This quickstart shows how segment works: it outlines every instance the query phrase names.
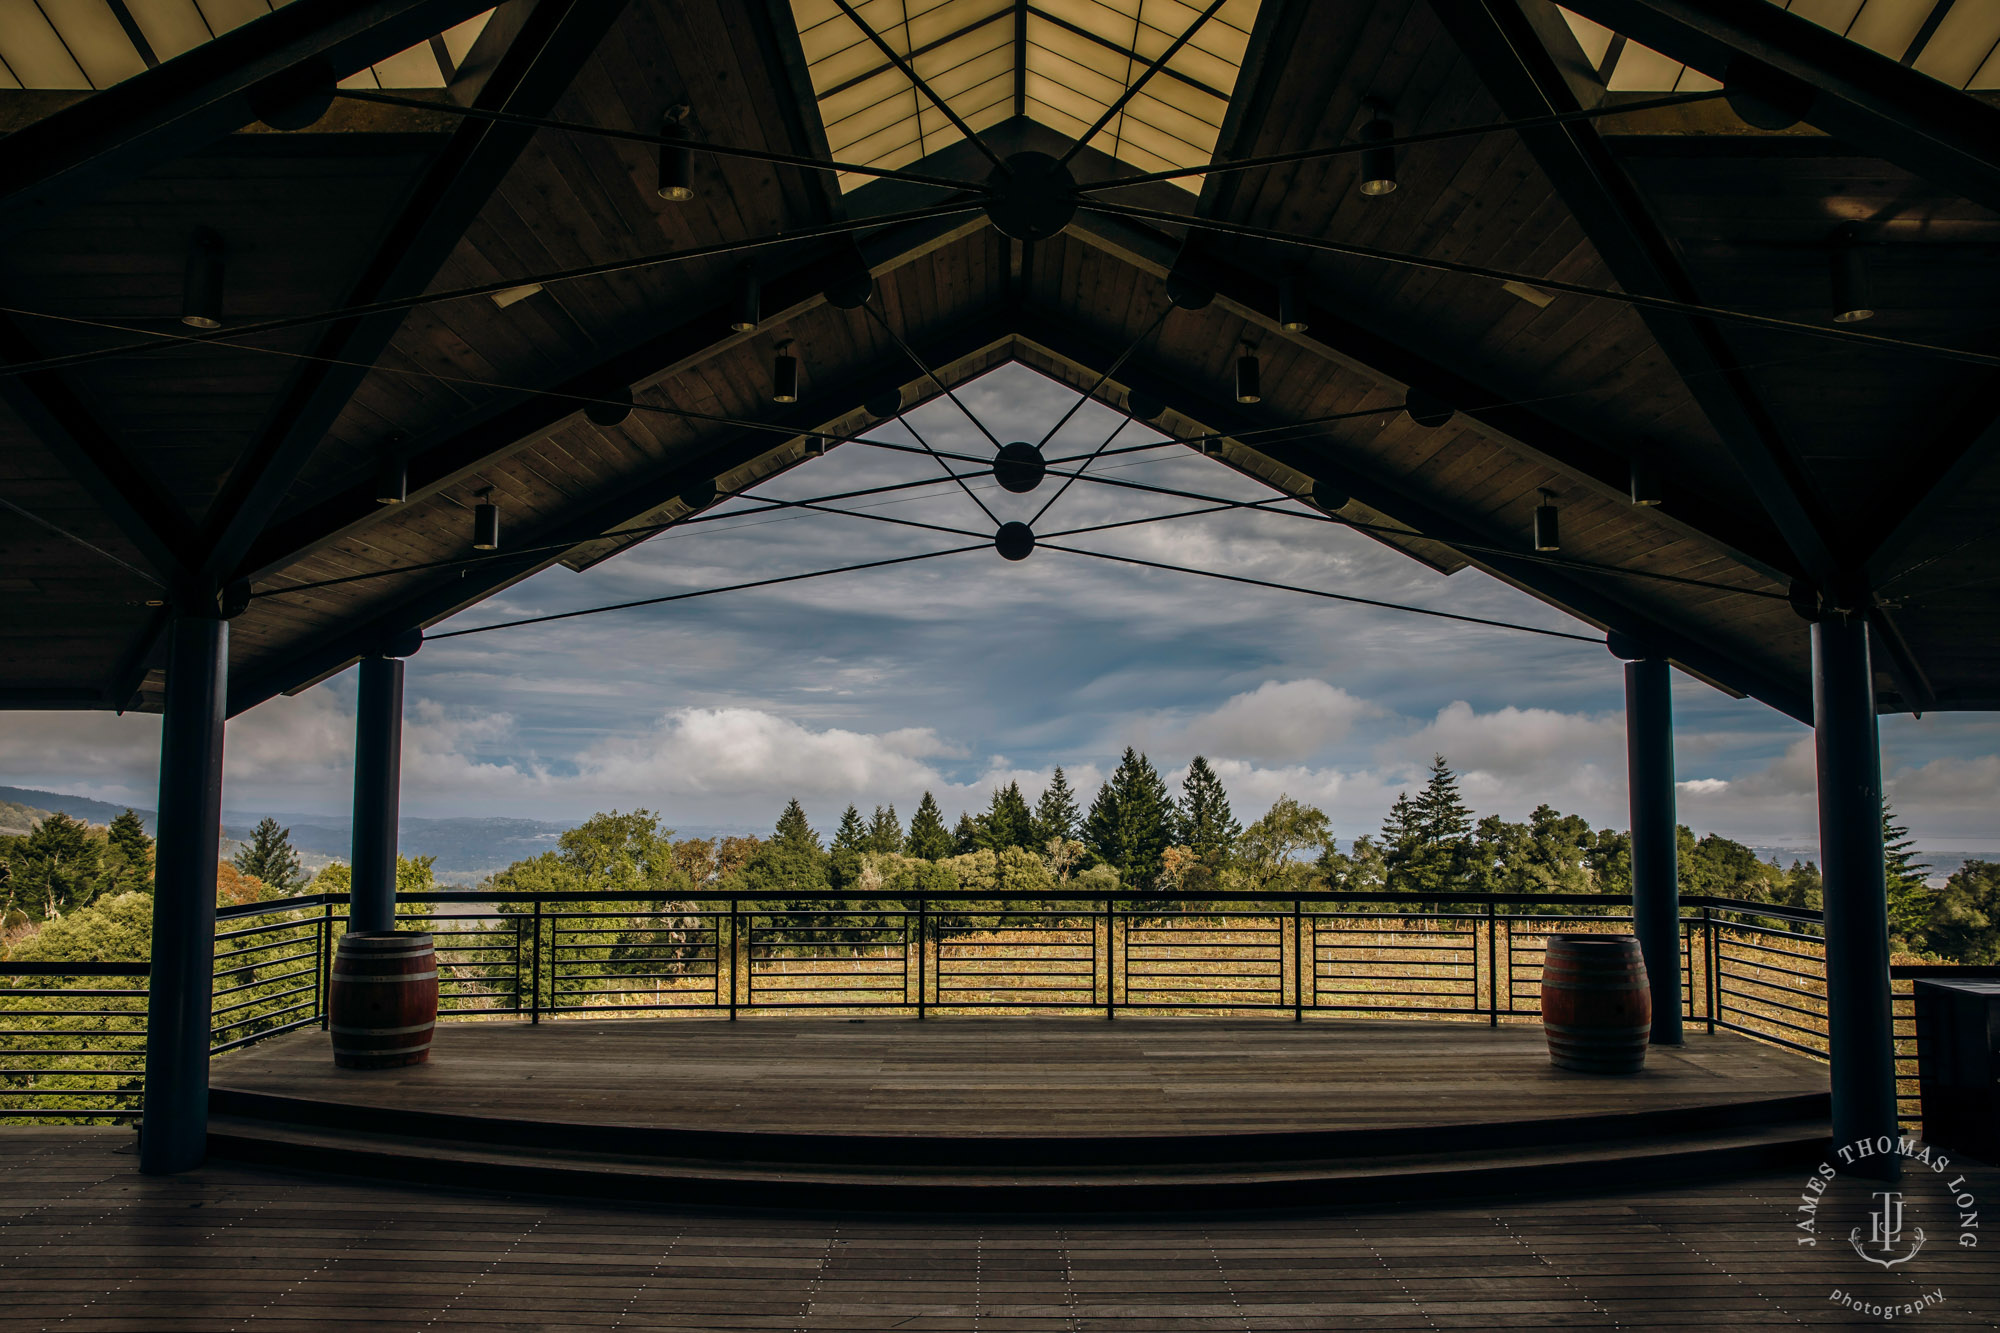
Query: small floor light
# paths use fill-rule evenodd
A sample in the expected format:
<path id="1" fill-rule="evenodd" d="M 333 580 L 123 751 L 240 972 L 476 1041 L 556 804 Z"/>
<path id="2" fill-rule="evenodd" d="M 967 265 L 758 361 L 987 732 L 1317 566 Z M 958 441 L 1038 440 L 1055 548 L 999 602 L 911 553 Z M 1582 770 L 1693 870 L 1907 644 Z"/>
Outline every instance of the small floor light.
<path id="1" fill-rule="evenodd" d="M 746 333 L 755 331 L 761 322 L 761 283 L 756 273 L 746 267 L 740 271 L 737 297 L 735 310 L 729 326 L 733 332 Z"/>
<path id="2" fill-rule="evenodd" d="M 797 358 L 788 352 L 792 340 L 779 341 L 773 364 L 773 401 L 782 404 L 797 403 L 799 395 L 799 364 Z"/>
<path id="3" fill-rule="evenodd" d="M 475 493 L 480 502 L 474 509 L 474 524 L 473 549 L 483 551 L 497 550 L 499 546 L 499 507 L 491 501 L 492 487 L 483 487 Z"/>
<path id="4" fill-rule="evenodd" d="M 1359 190 L 1364 196 L 1381 197 L 1397 190 L 1395 151 L 1393 147 L 1369 146 L 1362 151 Z M 1371 119 L 1361 128 L 1360 137 L 1364 144 L 1379 145 L 1394 137 L 1394 127 L 1385 104 L 1372 99 L 1366 104 L 1372 113 Z"/>
<path id="5" fill-rule="evenodd" d="M 407 482 L 408 474 L 407 461 L 398 454 L 393 452 L 384 455 L 376 473 L 375 488 L 375 499 L 378 504 L 391 505 L 404 503 L 407 498 Z"/>
<path id="6" fill-rule="evenodd" d="M 1663 498 L 1658 474 L 1650 464 L 1635 459 L 1631 464 L 1629 478 L 1629 496 L 1632 504 L 1640 506 L 1656 506 L 1662 503 Z"/>
<path id="7" fill-rule="evenodd" d="M 211 330 L 220 328 L 225 272 L 225 253 L 222 238 L 213 230 L 202 228 L 195 232 L 190 244 L 184 278 L 182 324 L 193 328 Z"/>
<path id="8" fill-rule="evenodd" d="M 1287 274 L 1280 279 L 1278 291 L 1278 321 L 1281 328 L 1288 332 L 1305 332 L 1309 326 L 1304 313 L 1304 301 L 1299 289 L 1300 285 L 1296 276 Z"/>
<path id="9" fill-rule="evenodd" d="M 1554 492 L 1544 488 L 1540 490 L 1543 503 L 1535 509 L 1533 517 L 1533 547 L 1538 552 L 1555 552 L 1560 550 L 1558 515 Z"/>
<path id="10" fill-rule="evenodd" d="M 1247 341 L 1243 343 L 1244 353 L 1236 360 L 1235 401 L 1240 404 L 1254 404 L 1261 401 L 1261 379 L 1259 362 L 1255 352 L 1255 345 Z"/>
<path id="11" fill-rule="evenodd" d="M 665 141 L 660 145 L 657 193 L 661 199 L 673 202 L 686 202 L 694 198 L 692 152 L 682 141 L 686 136 L 685 122 L 689 109 L 684 106 L 678 106 L 665 113 L 661 133 Z"/>
<path id="12" fill-rule="evenodd" d="M 1833 234 L 1829 260 L 1833 320 L 1842 323 L 1860 322 L 1872 318 L 1875 313 L 1872 304 L 1869 276 L 1856 228 L 1850 225 L 1837 229 Z"/>

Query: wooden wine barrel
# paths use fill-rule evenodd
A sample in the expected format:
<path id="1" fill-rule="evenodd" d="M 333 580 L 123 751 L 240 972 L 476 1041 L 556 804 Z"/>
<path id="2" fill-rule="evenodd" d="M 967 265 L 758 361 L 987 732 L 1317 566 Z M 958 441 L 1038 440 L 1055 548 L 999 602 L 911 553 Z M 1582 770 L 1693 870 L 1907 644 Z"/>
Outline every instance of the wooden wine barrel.
<path id="1" fill-rule="evenodd" d="M 347 934 L 340 941 L 333 966 L 329 996 L 329 1027 L 337 1066 L 370 1070 L 428 1062 L 438 1006 L 438 972 L 432 936 L 415 932 L 364 932 Z"/>
<path id="2" fill-rule="evenodd" d="M 1559 934 L 1548 938 L 1542 981 L 1542 1009 L 1551 1062 L 1559 1068 L 1591 1073 L 1626 1074 L 1638 1072 L 1643 1066 L 1651 1024 L 1651 1001 L 1648 977 L 1637 938 L 1631 935 Z"/>

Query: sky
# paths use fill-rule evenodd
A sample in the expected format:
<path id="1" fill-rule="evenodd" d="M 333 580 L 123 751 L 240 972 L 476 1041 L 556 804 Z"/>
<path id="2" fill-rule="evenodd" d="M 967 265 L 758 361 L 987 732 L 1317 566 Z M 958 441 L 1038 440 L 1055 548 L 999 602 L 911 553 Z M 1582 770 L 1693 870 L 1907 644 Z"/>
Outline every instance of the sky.
<path id="1" fill-rule="evenodd" d="M 952 819 L 1012 779 L 1033 799 L 1058 764 L 1086 801 L 1128 744 L 1144 750 L 1176 786 L 1193 754 L 1208 756 L 1246 824 L 1284 793 L 1326 809 L 1343 840 L 1378 828 L 1395 794 L 1420 784 L 1434 753 L 1446 756 L 1476 811 L 1518 820 L 1543 801 L 1602 826 L 1626 826 L 1622 668 L 1603 646 L 1375 609 L 1047 550 L 1014 564 L 986 545 L 971 553 L 428 643 L 407 665 L 404 813 L 579 820 L 598 810 L 648 808 L 681 827 L 767 829 L 791 796 L 827 831 L 847 804 L 893 803 L 905 819 L 929 789 Z M 986 542 L 994 524 L 931 456 L 855 442 L 757 488 L 760 497 L 799 499 L 935 476 L 937 485 L 844 503 L 872 514 L 966 530 L 970 537 L 801 510 L 711 521 L 667 533 L 582 574 L 556 567 L 432 630 L 436 632 Z M 1590 628 L 1470 568 L 1448 578 L 1362 535 L 1299 514 L 1229 511 L 1059 539 L 1065 545 L 1588 635 Z M 1756 845 L 1811 849 L 1817 840 L 1810 730 L 1764 706 L 1675 675 L 1676 755 L 1682 822 Z M 277 698 L 230 722 L 226 744 L 225 809 L 344 815 L 352 794 L 354 672 L 292 698 Z M 2000 716 L 1951 714 L 1882 720 L 1884 766 L 1890 799 L 1927 851 L 2000 848 Z M 157 801 L 158 718 L 97 713 L 0 714 L 0 782 L 152 807 Z M 1077 401 L 1075 392 L 1013 365 L 959 390 L 959 397 L 999 440 L 1038 440 Z M 1089 475 L 1240 500 L 1268 499 L 1270 490 L 1186 449 L 1175 447 L 1100 459 Z M 1200 507 L 1199 503 L 1079 480 L 1034 524 L 1038 534 Z M 909 424 L 936 448 L 990 457 L 992 445 L 955 405 L 941 399 L 910 413 Z M 1049 441 L 1051 458 L 1094 450 L 1124 419 L 1092 402 Z M 1000 520 L 1031 518 L 1061 483 L 1011 496 L 986 477 L 968 484 Z M 912 431 L 888 422 L 873 437 L 913 449 Z M 1161 438 L 1127 422 L 1114 448 Z"/>

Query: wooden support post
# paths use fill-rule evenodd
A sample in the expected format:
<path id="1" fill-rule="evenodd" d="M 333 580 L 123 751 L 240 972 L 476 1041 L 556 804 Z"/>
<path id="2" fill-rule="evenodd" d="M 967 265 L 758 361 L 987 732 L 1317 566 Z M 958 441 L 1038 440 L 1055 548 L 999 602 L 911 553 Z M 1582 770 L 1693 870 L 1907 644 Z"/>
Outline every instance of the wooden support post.
<path id="1" fill-rule="evenodd" d="M 220 834 L 228 624 L 211 613 L 205 616 L 176 614 L 171 625 L 162 738 L 145 1070 L 145 1104 L 140 1136 L 140 1170 L 148 1174 L 170 1174 L 198 1167 L 205 1157 L 214 954 L 215 903 Z"/>
<path id="2" fill-rule="evenodd" d="M 405 663 L 389 656 L 365 658 L 360 665 L 357 716 L 349 930 L 355 932 L 379 932 L 395 930 L 401 742 Z"/>
<path id="3" fill-rule="evenodd" d="M 1651 1042 L 1655 1045 L 1680 1045 L 1683 1041 L 1681 1003 L 1676 811 L 1670 667 L 1663 658 L 1647 657 L 1625 663 L 1628 740 L 1628 769 L 1634 926 L 1650 981 L 1652 1012 Z"/>

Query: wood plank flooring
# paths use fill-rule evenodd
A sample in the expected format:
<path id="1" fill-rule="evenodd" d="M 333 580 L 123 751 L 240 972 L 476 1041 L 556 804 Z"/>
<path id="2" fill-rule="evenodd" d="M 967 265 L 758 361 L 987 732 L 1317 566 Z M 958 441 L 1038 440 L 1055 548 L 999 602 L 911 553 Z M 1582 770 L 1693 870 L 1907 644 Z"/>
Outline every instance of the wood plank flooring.
<path id="1" fill-rule="evenodd" d="M 1366 1211 L 1329 1216 L 1058 1223 L 693 1214 L 307 1179 L 224 1165 L 169 1179 L 137 1176 L 130 1132 L 122 1129 L 0 1129 L 0 1333 L 58 1329 L 102 1333 L 341 1330 L 859 1330 L 1171 1333 L 1354 1329 L 1731 1329 L 1774 1326 L 1881 1326 L 1829 1300 L 1836 1288 L 1872 1301 L 1907 1300 L 1941 1286 L 1946 1301 L 1910 1322 L 1931 1329 L 2000 1328 L 2000 1268 L 1989 1254 L 1941 1242 L 1921 1255 L 1922 1272 L 1866 1270 L 1843 1246 L 1798 1247 L 1788 1214 L 1800 1181 L 1789 1174 L 1722 1186 L 1581 1200 L 1508 1200 L 1442 1209 Z M 1972 1170 L 1980 1195 L 2000 1199 L 2000 1171 Z"/>
<path id="2" fill-rule="evenodd" d="M 1825 1092 L 1824 1064 L 1730 1035 L 1691 1034 L 1684 1050 L 1652 1050 L 1645 1073 L 1629 1079 L 1572 1074 L 1550 1068 L 1540 1028 L 1414 1022 L 1046 1019 L 788 1019 L 441 1023 L 430 1065 L 383 1071 L 337 1071 L 322 1033 L 306 1030 L 216 1059 L 211 1079 L 219 1088 L 408 1109 L 669 1128 L 940 1135 L 1209 1133 L 1397 1128 L 1653 1110 Z"/>

